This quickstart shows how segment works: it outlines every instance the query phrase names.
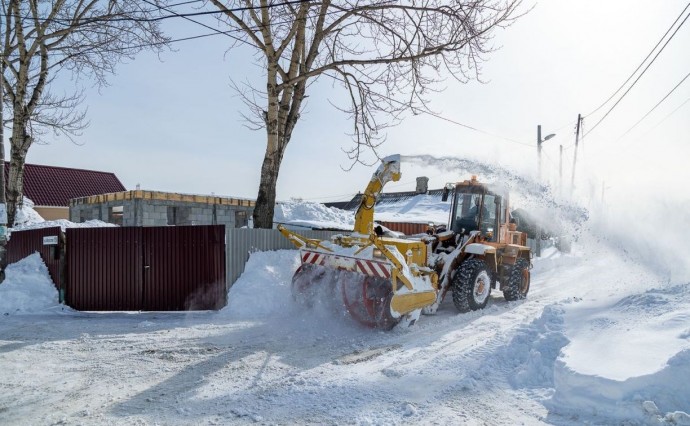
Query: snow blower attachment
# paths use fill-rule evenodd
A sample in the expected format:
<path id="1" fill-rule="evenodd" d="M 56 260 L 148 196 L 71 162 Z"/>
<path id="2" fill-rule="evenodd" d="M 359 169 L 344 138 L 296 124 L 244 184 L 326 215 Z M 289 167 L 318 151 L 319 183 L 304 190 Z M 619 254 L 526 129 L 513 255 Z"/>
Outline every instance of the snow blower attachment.
<path id="1" fill-rule="evenodd" d="M 326 293 L 328 298 L 338 301 L 352 318 L 366 326 L 389 329 L 402 322 L 412 325 L 423 312 L 433 314 L 449 289 L 453 289 L 453 300 L 457 308 L 462 312 L 484 308 L 488 302 L 491 288 L 500 288 L 508 301 L 526 297 L 529 287 L 530 250 L 525 245 L 525 236 L 508 223 L 507 197 L 496 195 L 475 180 L 447 185 L 442 201 L 447 201 L 449 191 L 453 190 L 450 227 L 430 228 L 427 235 L 398 238 L 384 237 L 380 227 L 374 227 L 374 206 L 385 184 L 400 179 L 400 155 L 385 157 L 368 184 L 355 215 L 354 231 L 349 235 L 336 235 L 329 241 L 308 239 L 279 225 L 280 232 L 300 249 L 301 264 L 292 279 L 292 292 L 296 300 L 308 306 L 313 304 L 318 295 Z"/>

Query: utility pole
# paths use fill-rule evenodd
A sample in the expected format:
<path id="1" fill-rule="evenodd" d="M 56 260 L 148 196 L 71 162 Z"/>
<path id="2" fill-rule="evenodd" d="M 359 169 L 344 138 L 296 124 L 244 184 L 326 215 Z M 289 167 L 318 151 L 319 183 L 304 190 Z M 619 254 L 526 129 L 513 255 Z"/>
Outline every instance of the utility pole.
<path id="1" fill-rule="evenodd" d="M 542 148 L 541 146 L 542 142 L 541 135 L 541 125 L 538 125 L 537 131 L 538 153 L 538 183 L 541 183 L 542 158 L 541 152 Z M 536 254 L 537 258 L 541 256 L 541 225 L 537 223 L 536 236 L 535 234 Z M 538 222 L 541 219 L 537 219 Z"/>
<path id="2" fill-rule="evenodd" d="M 559 147 L 560 154 L 559 157 L 559 196 L 562 196 L 562 181 L 563 161 L 563 146 L 562 143 Z"/>
<path id="3" fill-rule="evenodd" d="M 571 186 L 571 198 L 574 192 L 574 183 L 576 170 L 577 156 L 580 132 L 582 120 L 581 114 L 578 114 L 577 124 L 576 129 L 576 137 L 574 155 L 573 167 L 572 171 Z"/>
<path id="4" fill-rule="evenodd" d="M 7 217 L 5 184 L 5 160 L 4 137 L 4 77 L 5 65 L 4 58 L 0 58 L 0 284 L 5 280 L 5 269 L 7 265 L 6 247 L 7 241 Z"/>
<path id="5" fill-rule="evenodd" d="M 556 135 L 552 133 L 546 136 L 542 140 L 541 131 L 541 125 L 537 125 L 537 141 L 538 163 L 538 184 L 541 184 L 542 158 L 541 152 L 542 150 L 542 143 L 554 137 Z M 541 225 L 537 225 L 536 246 L 536 255 L 538 258 L 541 254 Z"/>
<path id="6" fill-rule="evenodd" d="M 542 145 L 541 132 L 541 125 L 537 125 L 537 140 L 538 162 L 538 183 L 542 182 L 541 181 L 542 160 L 541 159 L 542 155 L 541 154 L 542 148 L 541 143 Z"/>
<path id="7" fill-rule="evenodd" d="M 541 125 L 537 125 L 537 142 L 538 164 L 538 183 L 541 183 L 541 175 L 542 163 L 541 159 L 542 143 L 554 137 L 556 135 L 553 133 L 549 134 L 542 139 L 541 134 Z"/>

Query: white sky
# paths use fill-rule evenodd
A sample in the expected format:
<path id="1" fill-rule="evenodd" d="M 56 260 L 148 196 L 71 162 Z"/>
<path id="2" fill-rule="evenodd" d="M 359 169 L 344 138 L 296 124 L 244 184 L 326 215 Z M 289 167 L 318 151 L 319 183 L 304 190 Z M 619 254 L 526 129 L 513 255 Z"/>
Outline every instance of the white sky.
<path id="1" fill-rule="evenodd" d="M 544 144 L 543 173 L 547 180 L 557 183 L 560 144 L 564 146 L 564 174 L 569 182 L 573 154 L 574 126 L 578 113 L 588 114 L 602 103 L 626 80 L 686 6 L 686 1 L 548 1 L 524 4 L 523 10 L 534 4 L 534 9 L 507 30 L 496 33 L 495 44 L 502 48 L 490 55 L 483 69 L 484 84 L 473 81 L 465 86 L 448 79 L 444 90 L 433 97 L 432 107 L 441 115 L 490 134 L 473 131 L 428 115 L 412 116 L 390 132 L 381 153 L 422 154 L 484 158 L 536 174 L 536 126 L 541 123 L 543 135 L 554 132 L 558 135 Z M 225 52 L 230 40 L 222 35 L 174 44 L 177 51 L 163 54 L 160 59 L 146 52 L 131 63 L 120 66 L 106 89 L 86 91 L 90 126 L 74 145 L 66 139 L 32 147 L 27 157 L 30 163 L 110 171 L 115 173 L 129 190 L 139 184 L 146 189 L 255 198 L 265 146 L 265 133 L 245 129 L 240 114 L 244 106 L 230 89 L 230 77 L 240 82 L 258 74 L 251 52 L 243 48 Z M 606 120 L 584 140 L 584 150 L 578 154 L 578 176 L 588 176 L 579 185 L 581 195 L 599 195 L 604 180 L 608 197 L 642 185 L 648 189 L 661 182 L 668 185 L 669 193 L 690 179 L 687 162 L 690 157 L 690 101 L 657 126 L 660 121 L 690 97 L 690 79 L 680 86 L 664 103 L 625 138 L 616 140 L 690 72 L 690 23 L 686 22 L 648 71 Z M 278 184 L 278 200 L 298 197 L 319 202 L 344 200 L 364 187 L 374 169 L 357 165 L 349 174 L 340 168 L 349 164 L 341 149 L 350 146 L 347 119 L 328 105 L 328 99 L 337 100 L 342 92 L 325 79 L 313 87 L 308 104 L 285 156 Z M 415 176 L 428 175 L 432 188 L 460 178 L 434 169 L 403 165 L 401 182 L 387 187 L 390 191 L 414 189 Z M 172 20 L 165 27 L 174 38 L 210 32 L 189 22 Z M 609 106 L 585 119 L 585 130 L 592 128 Z"/>

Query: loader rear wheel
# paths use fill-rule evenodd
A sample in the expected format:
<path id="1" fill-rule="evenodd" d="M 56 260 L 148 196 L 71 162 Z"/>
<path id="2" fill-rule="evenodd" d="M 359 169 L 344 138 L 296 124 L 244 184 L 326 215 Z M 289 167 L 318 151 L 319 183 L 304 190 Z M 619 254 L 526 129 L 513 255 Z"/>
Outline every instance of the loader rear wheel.
<path id="1" fill-rule="evenodd" d="M 503 294 L 506 301 L 513 301 L 525 299 L 528 293 L 530 286 L 530 281 L 529 260 L 520 257 L 512 267 L 508 275 L 507 283 L 503 290 Z"/>
<path id="2" fill-rule="evenodd" d="M 368 276 L 358 273 L 347 271 L 340 271 L 339 282 L 343 303 L 348 314 L 357 322 L 368 327 L 388 330 L 392 328 L 399 322 L 401 318 L 393 318 L 391 311 L 391 301 L 393 296 L 391 280 Z"/>
<path id="3" fill-rule="evenodd" d="M 462 263 L 456 271 L 452 281 L 452 291 L 453 301 L 457 309 L 461 312 L 467 312 L 471 310 L 477 310 L 485 308 L 489 301 L 492 284 L 492 276 L 485 262 L 479 259 L 471 259 Z"/>

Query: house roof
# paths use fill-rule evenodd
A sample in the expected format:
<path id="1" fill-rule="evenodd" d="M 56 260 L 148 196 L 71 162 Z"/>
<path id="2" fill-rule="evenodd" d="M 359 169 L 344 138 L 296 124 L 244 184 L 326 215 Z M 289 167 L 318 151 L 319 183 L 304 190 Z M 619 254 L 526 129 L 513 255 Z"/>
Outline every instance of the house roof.
<path id="1" fill-rule="evenodd" d="M 34 202 L 35 206 L 45 206 L 68 207 L 70 199 L 100 194 L 125 191 L 125 188 L 114 173 L 80 169 L 30 164 L 25 164 L 23 194 Z M 9 163 L 5 162 L 5 177 L 8 177 Z"/>
<path id="2" fill-rule="evenodd" d="M 377 206 L 388 204 L 398 203 L 403 201 L 407 201 L 421 194 L 416 191 L 406 191 L 404 192 L 391 192 L 379 194 L 376 203 Z M 345 210 L 355 210 L 359 207 L 363 195 L 360 192 L 349 201 L 345 202 L 339 202 L 323 203 L 329 207 L 336 207 Z M 438 197 L 440 201 L 443 189 L 433 189 L 426 192 L 422 193 L 433 197 Z"/>

